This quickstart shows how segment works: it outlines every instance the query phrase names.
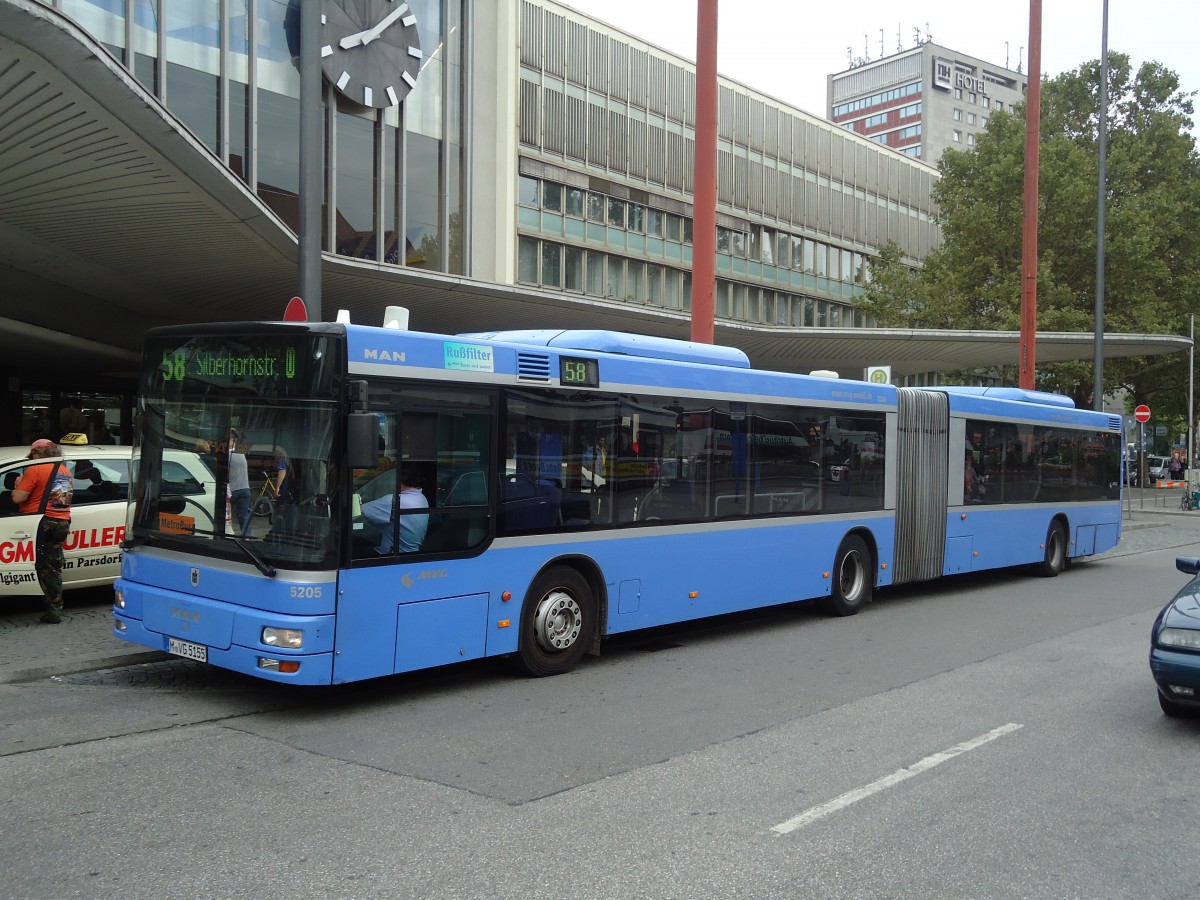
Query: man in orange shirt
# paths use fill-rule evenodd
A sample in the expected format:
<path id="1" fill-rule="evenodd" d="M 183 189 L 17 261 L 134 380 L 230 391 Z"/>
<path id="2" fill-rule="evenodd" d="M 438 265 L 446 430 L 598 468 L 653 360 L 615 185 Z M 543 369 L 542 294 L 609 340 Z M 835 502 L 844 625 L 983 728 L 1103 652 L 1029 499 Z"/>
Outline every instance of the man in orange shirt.
<path id="1" fill-rule="evenodd" d="M 47 608 L 39 621 L 50 624 L 59 624 L 63 609 L 62 572 L 64 564 L 63 545 L 70 529 L 70 510 L 73 491 L 73 477 L 65 463 L 61 461 L 61 450 L 52 440 L 40 439 L 33 442 L 27 458 L 31 460 L 58 460 L 27 466 L 11 494 L 20 514 L 42 514 L 37 530 L 35 567 Z"/>

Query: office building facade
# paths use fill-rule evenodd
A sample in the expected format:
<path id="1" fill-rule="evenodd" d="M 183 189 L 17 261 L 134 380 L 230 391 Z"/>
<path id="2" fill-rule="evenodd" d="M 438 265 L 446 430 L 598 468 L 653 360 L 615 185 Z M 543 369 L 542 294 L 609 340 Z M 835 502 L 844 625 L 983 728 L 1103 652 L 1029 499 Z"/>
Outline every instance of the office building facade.
<path id="1" fill-rule="evenodd" d="M 468 331 L 527 324 L 536 317 L 555 325 L 589 324 L 684 337 L 691 301 L 695 65 L 551 0 L 408 0 L 396 65 L 401 74 L 367 95 L 351 74 L 327 70 L 321 89 L 325 160 L 321 228 L 324 311 L 351 308 L 357 321 L 376 321 L 388 301 L 413 305 L 415 327 Z M 301 177 L 299 156 L 300 0 L 0 0 L 0 58 L 10 63 L 0 87 L 0 152 L 13 200 L 0 209 L 0 228 L 8 236 L 0 263 L 8 282 L 22 284 L 21 301 L 0 315 L 0 338 L 17 350 L 0 367 L 6 377 L 5 411 L 42 409 L 52 417 L 71 399 L 88 407 L 77 385 L 104 385 L 114 393 L 89 405 L 107 409 L 134 390 L 129 376 L 145 327 L 188 320 L 277 318 L 293 286 Z M 872 254 L 889 239 L 917 262 L 939 242 L 931 201 L 935 170 L 746 86 L 722 78 L 719 85 L 717 339 L 771 337 L 775 348 L 810 330 L 871 326 L 851 305 L 866 286 Z M 38 361 L 61 349 L 72 365 L 49 369 Z M 759 362 L 783 366 L 786 353 Z"/>
<path id="2" fill-rule="evenodd" d="M 1009 110 L 1023 98 L 1029 77 L 930 42 L 917 47 L 827 76 L 828 119 L 847 130 L 913 158 L 935 163 L 945 149 L 971 149 L 994 111 Z"/>

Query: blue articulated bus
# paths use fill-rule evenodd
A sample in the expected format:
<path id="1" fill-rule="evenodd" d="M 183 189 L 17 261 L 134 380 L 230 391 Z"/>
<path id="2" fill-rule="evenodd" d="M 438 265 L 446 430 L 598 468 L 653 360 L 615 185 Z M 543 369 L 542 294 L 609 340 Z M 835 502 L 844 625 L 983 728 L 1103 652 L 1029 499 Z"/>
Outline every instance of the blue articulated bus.
<path id="1" fill-rule="evenodd" d="M 740 350 L 612 332 L 555 330 L 445 335 L 335 323 L 234 323 L 157 329 L 148 333 L 139 391 L 137 472 L 114 608 L 116 637 L 265 679 L 309 685 L 347 682 L 484 657 L 508 656 L 533 676 L 566 672 L 611 634 L 813 598 L 834 615 L 856 614 L 879 587 L 1020 564 L 1054 576 L 1072 559 L 1114 548 L 1120 534 L 1121 417 L 1077 409 L 1064 397 L 1015 389 L 911 388 L 754 370 Z M 208 444 L 218 490 L 197 491 L 165 479 L 164 453 L 201 452 Z M 272 504 L 244 503 L 268 480 L 281 488 Z"/>

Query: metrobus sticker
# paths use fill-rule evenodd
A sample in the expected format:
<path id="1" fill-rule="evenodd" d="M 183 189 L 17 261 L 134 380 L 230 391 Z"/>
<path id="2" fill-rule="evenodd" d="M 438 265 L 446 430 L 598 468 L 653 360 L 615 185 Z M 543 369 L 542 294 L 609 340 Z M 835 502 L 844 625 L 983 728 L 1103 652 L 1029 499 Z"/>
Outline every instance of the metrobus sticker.
<path id="1" fill-rule="evenodd" d="M 158 530 L 165 533 L 190 535 L 195 533 L 195 521 L 193 517 L 160 512 Z"/>
<path id="2" fill-rule="evenodd" d="M 444 342 L 444 368 L 448 370 L 457 370 L 487 372 L 494 372 L 494 353 L 492 347 L 453 342 Z"/>

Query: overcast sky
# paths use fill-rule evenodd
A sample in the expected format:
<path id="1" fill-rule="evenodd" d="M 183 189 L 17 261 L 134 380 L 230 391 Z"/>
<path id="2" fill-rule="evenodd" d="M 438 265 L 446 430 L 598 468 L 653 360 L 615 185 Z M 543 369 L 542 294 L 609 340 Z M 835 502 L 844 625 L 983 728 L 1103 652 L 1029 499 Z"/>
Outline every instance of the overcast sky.
<path id="1" fill-rule="evenodd" d="M 718 69 L 721 74 L 821 117 L 826 111 L 826 75 L 849 68 L 849 56 L 877 58 L 916 46 L 916 31 L 941 45 L 1001 66 L 1028 72 L 1029 3 L 1024 0 L 993 0 L 985 3 L 949 0 L 719 0 Z M 1200 91 L 1200 0 L 1109 0 L 1108 47 L 1131 56 L 1135 66 L 1150 58 L 1179 73 L 1183 91 Z M 696 0 L 561 0 L 567 5 L 692 61 L 696 57 Z M 1042 0 L 1042 72 L 1052 76 L 1100 57 L 1103 0 Z"/>

